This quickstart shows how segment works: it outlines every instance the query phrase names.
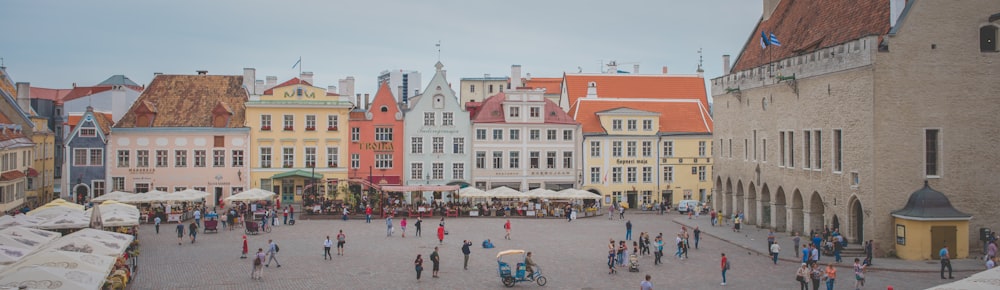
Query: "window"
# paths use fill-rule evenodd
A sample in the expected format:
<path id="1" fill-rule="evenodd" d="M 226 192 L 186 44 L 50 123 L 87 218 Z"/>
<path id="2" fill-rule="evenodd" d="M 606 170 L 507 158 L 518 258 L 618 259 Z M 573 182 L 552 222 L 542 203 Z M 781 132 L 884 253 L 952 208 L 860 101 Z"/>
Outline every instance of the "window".
<path id="1" fill-rule="evenodd" d="M 503 130 L 501 129 L 493 129 L 493 140 L 503 140 Z"/>
<path id="2" fill-rule="evenodd" d="M 477 129 L 476 132 L 476 140 L 486 140 L 486 134 L 487 136 L 486 129 Z"/>
<path id="3" fill-rule="evenodd" d="M 137 150 L 137 167 L 149 167 L 149 151 L 147 150 Z"/>
<path id="4" fill-rule="evenodd" d="M 673 142 L 671 141 L 664 141 L 663 146 L 663 156 L 666 157 L 673 157 L 673 151 L 674 153 L 673 146 Z"/>
<path id="5" fill-rule="evenodd" d="M 225 165 L 225 150 L 213 150 L 213 167 L 224 167 Z"/>
<path id="6" fill-rule="evenodd" d="M 493 151 L 492 154 L 492 161 L 493 169 L 502 169 L 503 157 L 503 152 L 501 151 Z"/>
<path id="7" fill-rule="evenodd" d="M 540 117 L 541 113 L 541 108 L 539 107 L 530 107 L 529 109 L 529 113 L 531 118 L 536 118 Z"/>
<path id="8" fill-rule="evenodd" d="M 411 153 L 414 154 L 422 154 L 423 150 L 423 141 L 422 143 L 423 138 L 421 137 L 411 137 Z"/>
<path id="9" fill-rule="evenodd" d="M 996 46 L 998 27 L 992 25 L 988 25 L 980 28 L 980 46 L 981 52 L 997 52 L 997 44 Z"/>
<path id="10" fill-rule="evenodd" d="M 420 180 L 424 178 L 423 173 L 423 163 L 411 163 L 411 179 Z"/>
<path id="11" fill-rule="evenodd" d="M 292 168 L 294 165 L 294 148 L 292 147 L 283 147 L 282 150 L 282 164 L 283 168 Z"/>
<path id="12" fill-rule="evenodd" d="M 305 166 L 309 168 L 312 168 L 316 166 L 317 153 L 315 147 L 306 147 L 304 148 L 305 152 Z"/>
<path id="13" fill-rule="evenodd" d="M 477 169 L 483 169 L 485 168 L 485 164 L 486 152 L 484 151 L 477 151 L 475 154 L 476 158 L 475 159 L 475 165 Z"/>
<path id="14" fill-rule="evenodd" d="M 375 130 L 375 139 L 376 141 L 385 142 L 391 142 L 393 139 L 393 128 L 391 127 L 376 127 Z"/>
<path id="15" fill-rule="evenodd" d="M 150 188 L 150 185 L 147 183 L 136 183 L 134 186 L 136 194 L 137 193 L 142 193 L 149 192 Z"/>
<path id="16" fill-rule="evenodd" d="M 355 154 L 351 154 L 351 168 L 356 169 L 360 168 L 360 154 L 354 153 Z"/>
<path id="17" fill-rule="evenodd" d="M 813 133 L 815 140 L 815 148 L 816 146 L 815 155 L 815 162 L 814 169 L 822 169 L 822 131 L 817 130 Z"/>
<path id="18" fill-rule="evenodd" d="M 540 139 L 540 130 L 534 129 L 533 129 L 529 131 L 529 139 L 533 141 L 541 140 Z"/>
<path id="19" fill-rule="evenodd" d="M 851 184 L 852 188 L 858 188 L 856 187 L 860 184 L 859 173 L 857 172 L 851 172 Z"/>
<path id="20" fill-rule="evenodd" d="M 494 86 L 495 85 L 491 84 L 489 85 L 488 86 L 488 93 L 493 93 L 494 91 Z"/>
<path id="21" fill-rule="evenodd" d="M 86 149 L 74 149 L 74 166 L 87 166 L 88 150 Z"/>
<path id="22" fill-rule="evenodd" d="M 636 157 L 637 155 L 637 150 L 636 145 L 637 147 L 637 142 L 635 141 L 627 141 L 626 151 L 626 155 L 629 157 Z"/>
<path id="23" fill-rule="evenodd" d="M 470 92 L 474 93 L 475 91 L 475 85 L 470 85 Z"/>
<path id="24" fill-rule="evenodd" d="M 360 128 L 358 127 L 352 127 L 351 130 L 351 141 L 354 142 L 359 142 L 360 138 Z"/>
<path id="25" fill-rule="evenodd" d="M 939 168 L 940 153 L 939 130 L 937 129 L 927 129 L 925 132 L 925 158 L 926 176 L 931 177 L 937 177 L 941 175 Z"/>
<path id="26" fill-rule="evenodd" d="M 260 166 L 263 168 L 271 168 L 272 162 L 272 148 L 270 147 L 264 147 L 260 148 L 260 154 L 261 162 Z"/>
<path id="27" fill-rule="evenodd" d="M 643 130 L 646 131 L 652 131 L 653 129 L 652 123 L 653 124 L 652 120 L 643 120 Z"/>
<path id="28" fill-rule="evenodd" d="M 547 140 L 556 140 L 557 136 L 557 130 L 551 129 L 549 130 L 547 130 Z"/>
<path id="29" fill-rule="evenodd" d="M 462 137 L 456 137 L 454 138 L 453 139 L 453 153 L 458 154 L 464 154 L 464 138 Z"/>
<path id="30" fill-rule="evenodd" d="M 637 120 L 631 119 L 632 120 L 627 120 L 627 127 L 628 131 L 636 131 L 637 129 Z"/>
<path id="31" fill-rule="evenodd" d="M 510 107 L 508 107 L 508 109 L 509 117 L 514 118 L 518 118 L 519 116 L 519 111 L 520 107 L 512 106 Z"/>
<path id="32" fill-rule="evenodd" d="M 622 120 L 618 119 L 614 119 L 613 121 L 612 119 L 612 130 L 617 131 L 623 130 L 622 129 Z"/>
<path id="33" fill-rule="evenodd" d="M 731 137 L 728 141 L 729 158 L 732 158 L 732 151 L 733 153 L 732 146 L 732 141 Z"/>
<path id="34" fill-rule="evenodd" d="M 563 168 L 568 169 L 574 168 L 573 167 L 573 162 L 572 164 L 573 156 L 573 152 L 571 151 L 564 151 L 563 154 Z"/>
<path id="35" fill-rule="evenodd" d="M 94 180 L 93 183 L 93 192 L 95 197 L 98 196 L 103 196 L 105 193 L 106 189 L 104 180 Z"/>
<path id="36" fill-rule="evenodd" d="M 644 204 L 651 204 L 652 202 L 652 191 L 650 190 L 645 190 L 641 192 L 641 202 Z"/>
<path id="37" fill-rule="evenodd" d="M 837 129 L 833 131 L 833 171 L 838 172 L 842 172 L 842 130 Z"/>
<path id="38" fill-rule="evenodd" d="M 442 115 L 442 126 L 454 126 L 454 113 L 452 112 L 443 112 Z"/>
<path id="39" fill-rule="evenodd" d="M 643 167 L 642 170 L 642 182 L 645 183 L 651 183 L 652 181 L 652 167 Z"/>
<path id="40" fill-rule="evenodd" d="M 539 168 L 540 154 L 540 152 L 536 151 L 531 151 L 533 152 L 529 152 L 529 165 L 531 169 L 535 169 Z"/>
<path id="41" fill-rule="evenodd" d="M 266 131 L 271 130 L 271 115 L 261 115 L 261 116 L 260 122 L 261 130 Z"/>
<path id="42" fill-rule="evenodd" d="M 444 137 L 433 137 L 432 142 L 432 153 L 437 154 L 443 154 L 444 150 Z"/>
<path id="43" fill-rule="evenodd" d="M 601 183 L 601 168 L 599 167 L 591 167 L 590 170 L 590 183 L 594 184 L 598 184 Z"/>
<path id="44" fill-rule="evenodd" d="M 328 165 L 328 167 L 334 168 L 339 166 L 339 147 L 328 147 L 326 148 L 327 154 L 326 158 Z"/>
<path id="45" fill-rule="evenodd" d="M 779 147 L 780 157 L 779 166 L 786 166 L 786 155 L 785 144 L 786 140 L 785 137 L 785 132 L 779 132 Z"/>
<path id="46" fill-rule="evenodd" d="M 339 115 L 328 115 L 328 130 L 330 131 L 334 131 L 338 130 L 339 124 Z"/>
<path id="47" fill-rule="evenodd" d="M 753 130 L 753 160 L 756 161 L 758 160 L 757 137 L 757 130 Z"/>
<path id="48" fill-rule="evenodd" d="M 749 159 L 749 146 L 748 139 L 745 138 L 744 141 L 744 161 L 750 160 Z"/>
<path id="49" fill-rule="evenodd" d="M 123 177 L 112 177 L 113 186 L 113 190 L 118 191 L 124 191 L 125 189 L 125 178 Z"/>
<path id="50" fill-rule="evenodd" d="M 80 136 L 83 137 L 95 137 L 96 135 L 96 129 L 94 128 L 81 128 L 80 132 Z"/>
<path id="51" fill-rule="evenodd" d="M 622 168 L 620 167 L 613 167 L 612 170 L 612 182 L 615 183 L 621 183 L 622 181 Z"/>
<path id="52" fill-rule="evenodd" d="M 601 145 L 602 144 L 598 141 L 591 141 L 590 143 L 590 147 L 591 157 L 600 157 Z"/>
<path id="53" fill-rule="evenodd" d="M 556 168 L 557 156 L 557 152 L 553 151 L 549 151 L 548 153 L 547 151 L 547 167 L 548 169 L 552 169 Z"/>
<path id="54" fill-rule="evenodd" d="M 378 169 L 388 169 L 393 167 L 393 158 L 392 154 L 375 154 L 375 168 Z"/>
<path id="55" fill-rule="evenodd" d="M 622 142 L 620 141 L 613 141 L 612 144 L 612 156 L 615 157 L 621 157 L 622 155 Z"/>
<path id="56" fill-rule="evenodd" d="M 458 180 L 464 180 L 464 163 L 453 163 L 453 179 Z"/>
<path id="57" fill-rule="evenodd" d="M 803 168 L 806 169 L 811 168 L 812 154 L 811 156 L 812 151 L 811 142 L 811 131 L 803 131 L 803 146 L 804 160 L 803 158 L 804 163 Z"/>
<path id="58" fill-rule="evenodd" d="M 518 169 L 519 167 L 519 151 L 510 151 L 508 152 L 509 160 L 509 168 L 512 169 Z"/>
<path id="59" fill-rule="evenodd" d="M 767 162 L 767 143 L 767 139 L 762 139 L 762 158 L 763 162 Z"/>
<path id="60" fill-rule="evenodd" d="M 667 183 L 670 183 L 674 181 L 674 170 L 673 166 L 664 166 L 663 169 L 663 181 Z"/>
<path id="61" fill-rule="evenodd" d="M 432 179 L 437 180 L 443 179 L 444 172 L 444 164 L 442 163 L 433 163 L 432 166 Z"/>
<path id="62" fill-rule="evenodd" d="M 707 181 L 707 166 L 698 166 L 698 175 L 699 181 Z"/>
<path id="63" fill-rule="evenodd" d="M 573 130 L 563 130 L 563 140 L 566 141 L 572 141 L 573 139 Z"/>
<path id="64" fill-rule="evenodd" d="M 510 140 L 515 141 L 519 140 L 519 129 L 510 129 L 509 134 Z"/>
<path id="65" fill-rule="evenodd" d="M 706 141 L 699 141 L 698 144 L 698 151 L 699 157 L 705 157 L 706 155 Z"/>
<path id="66" fill-rule="evenodd" d="M 155 166 L 158 167 L 167 167 L 168 165 L 168 151 L 166 150 L 157 150 L 155 151 L 156 157 L 155 155 L 156 161 Z"/>
<path id="67" fill-rule="evenodd" d="M 187 167 L 187 151 L 185 150 L 175 150 L 175 162 L 174 167 L 181 167 L 179 168 Z"/>
<path id="68" fill-rule="evenodd" d="M 791 167 L 795 167 L 796 162 L 795 164 L 794 143 L 794 132 L 790 131 L 786 133 L 788 134 L 788 139 L 789 161 L 788 166 Z"/>
<path id="69" fill-rule="evenodd" d="M 637 173 L 637 168 L 635 167 L 628 167 L 627 170 L 627 182 L 630 183 L 636 183 Z"/>
<path id="70" fill-rule="evenodd" d="M 424 126 L 434 126 L 435 124 L 435 113 L 433 112 L 425 112 L 424 115 Z"/>
<path id="71" fill-rule="evenodd" d="M 652 156 L 651 149 L 652 145 L 652 141 L 643 141 L 642 144 L 642 156 L 645 157 L 650 157 Z"/>
<path id="72" fill-rule="evenodd" d="M 316 116 L 314 115 L 307 115 L 305 116 L 306 120 L 306 130 L 309 131 L 315 131 L 316 127 Z"/>
<path id="73" fill-rule="evenodd" d="M 288 131 L 294 130 L 294 116 L 292 115 L 283 115 L 283 130 Z"/>

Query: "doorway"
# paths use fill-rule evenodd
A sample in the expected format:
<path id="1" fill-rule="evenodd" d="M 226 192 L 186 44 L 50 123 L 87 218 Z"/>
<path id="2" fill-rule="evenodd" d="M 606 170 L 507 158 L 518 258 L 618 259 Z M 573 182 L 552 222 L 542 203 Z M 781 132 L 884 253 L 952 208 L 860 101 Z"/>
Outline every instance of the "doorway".
<path id="1" fill-rule="evenodd" d="M 834 215 L 832 218 L 832 226 L 834 230 L 838 230 L 839 231 L 840 226 L 840 222 L 838 216 Z"/>
<path id="2" fill-rule="evenodd" d="M 637 207 L 637 192 L 635 191 L 626 191 L 628 206 L 629 209 L 636 209 Z"/>
<path id="3" fill-rule="evenodd" d="M 939 250 L 945 246 L 949 246 L 949 253 L 952 259 L 956 258 L 957 249 L 956 245 L 957 227 L 953 226 L 931 226 L 931 251 L 932 253 L 931 258 L 936 260 L 940 259 Z"/>
<path id="4" fill-rule="evenodd" d="M 221 187 L 215 187 L 214 190 L 214 199 L 212 202 L 213 204 L 218 205 L 218 202 L 222 200 L 223 188 Z"/>
<path id="5" fill-rule="evenodd" d="M 662 199 L 661 201 L 665 203 L 668 207 L 672 207 L 673 205 L 673 191 L 671 190 L 663 190 L 661 194 L 662 195 Z"/>

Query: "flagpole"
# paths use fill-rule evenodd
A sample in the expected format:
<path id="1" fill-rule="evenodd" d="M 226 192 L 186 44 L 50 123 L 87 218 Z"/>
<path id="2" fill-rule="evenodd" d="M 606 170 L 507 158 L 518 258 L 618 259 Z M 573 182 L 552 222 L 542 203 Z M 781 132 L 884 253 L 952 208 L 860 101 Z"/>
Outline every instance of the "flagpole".
<path id="1" fill-rule="evenodd" d="M 302 77 L 302 66 L 301 61 L 302 59 L 300 55 L 298 62 L 299 74 L 298 79 L 300 80 L 298 81 L 300 86 L 302 82 L 301 75 Z"/>

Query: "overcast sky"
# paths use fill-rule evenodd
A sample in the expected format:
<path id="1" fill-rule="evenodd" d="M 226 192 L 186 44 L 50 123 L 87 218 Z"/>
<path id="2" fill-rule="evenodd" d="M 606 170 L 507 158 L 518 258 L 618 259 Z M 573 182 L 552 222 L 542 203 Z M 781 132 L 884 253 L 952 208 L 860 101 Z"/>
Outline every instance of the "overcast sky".
<path id="1" fill-rule="evenodd" d="M 259 1 L 255 0 L 171 1 L 35 1 L 4 1 L 0 6 L 0 56 L 14 80 L 42 87 L 62 88 L 95 84 L 114 74 L 123 74 L 140 84 L 148 84 L 155 72 L 186 75 L 205 68 L 211 74 L 241 74 L 244 67 L 256 67 L 258 80 L 274 74 L 281 82 L 299 74 L 292 66 L 301 57 L 304 70 L 314 72 L 316 86 L 336 85 L 339 78 L 355 76 L 357 93 L 375 93 L 377 74 L 383 70 L 404 69 L 421 71 L 424 87 L 432 75 L 439 54 L 435 45 L 440 41 L 440 59 L 456 88 L 460 77 L 509 76 L 511 64 L 519 64 L 534 77 L 561 77 L 563 72 L 598 72 L 603 64 L 616 59 L 621 70 L 631 71 L 633 62 L 640 64 L 640 73 L 659 73 L 662 66 L 668 66 L 670 73 L 694 74 L 697 68 L 699 47 L 703 50 L 705 75 L 708 79 L 722 75 L 721 54 L 731 54 L 735 59 L 761 15 L 761 0 L 642 0 L 528 0 L 482 1 L 477 0 L 375 1 Z"/>

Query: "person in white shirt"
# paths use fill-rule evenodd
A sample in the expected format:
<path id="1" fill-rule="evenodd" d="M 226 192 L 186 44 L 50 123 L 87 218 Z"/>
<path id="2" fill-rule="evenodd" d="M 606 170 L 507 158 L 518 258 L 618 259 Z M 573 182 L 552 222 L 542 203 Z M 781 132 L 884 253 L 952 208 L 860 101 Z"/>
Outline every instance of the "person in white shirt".
<path id="1" fill-rule="evenodd" d="M 324 260 L 328 259 L 332 260 L 332 256 L 330 252 L 331 249 L 333 244 L 329 236 L 326 236 L 326 240 L 324 242 Z"/>
<path id="2" fill-rule="evenodd" d="M 997 258 L 995 257 L 991 257 L 993 258 L 988 259 L 986 263 L 986 269 L 989 270 L 995 267 L 996 267 L 996 262 Z"/>
<path id="3" fill-rule="evenodd" d="M 770 251 L 772 256 L 773 263 L 776 265 L 778 260 L 778 256 L 780 251 L 780 247 L 778 243 L 772 243 L 770 247 Z"/>
<path id="4" fill-rule="evenodd" d="M 162 219 L 158 216 L 157 215 L 154 219 L 155 229 L 157 235 L 159 232 L 161 220 Z"/>
<path id="5" fill-rule="evenodd" d="M 199 210 L 195 209 L 193 213 L 193 216 L 195 220 L 195 222 L 200 228 L 201 224 L 200 222 L 201 220 L 201 213 Z"/>

